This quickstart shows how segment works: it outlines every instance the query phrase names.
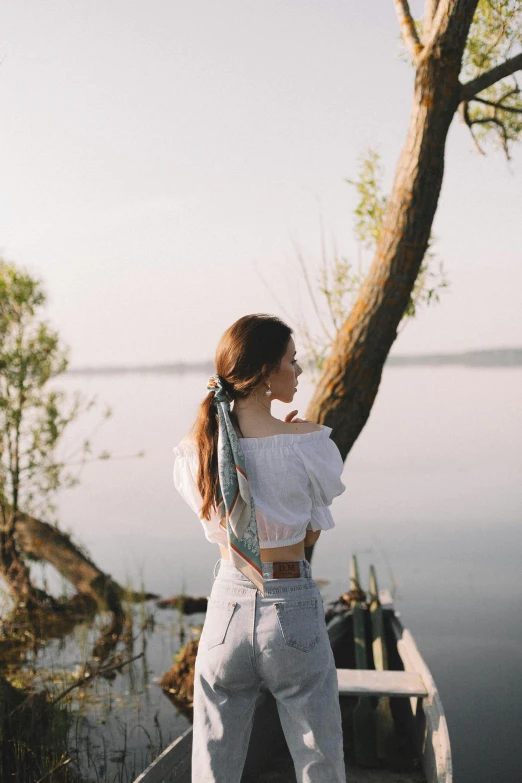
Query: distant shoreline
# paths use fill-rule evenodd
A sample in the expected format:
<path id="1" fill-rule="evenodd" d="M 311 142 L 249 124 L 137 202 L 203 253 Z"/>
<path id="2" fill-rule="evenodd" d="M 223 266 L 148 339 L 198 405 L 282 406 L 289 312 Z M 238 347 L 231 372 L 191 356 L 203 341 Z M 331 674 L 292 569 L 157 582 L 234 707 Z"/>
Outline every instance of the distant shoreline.
<path id="1" fill-rule="evenodd" d="M 507 348 L 476 350 L 452 354 L 426 354 L 389 356 L 384 366 L 429 366 L 458 365 L 472 367 L 511 367 L 522 366 L 522 347 Z M 85 367 L 71 367 L 66 370 L 66 374 L 77 375 L 114 375 L 134 373 L 145 374 L 160 374 L 175 375 L 199 373 L 214 373 L 214 364 L 211 360 L 202 362 L 180 362 L 149 365 Z"/>

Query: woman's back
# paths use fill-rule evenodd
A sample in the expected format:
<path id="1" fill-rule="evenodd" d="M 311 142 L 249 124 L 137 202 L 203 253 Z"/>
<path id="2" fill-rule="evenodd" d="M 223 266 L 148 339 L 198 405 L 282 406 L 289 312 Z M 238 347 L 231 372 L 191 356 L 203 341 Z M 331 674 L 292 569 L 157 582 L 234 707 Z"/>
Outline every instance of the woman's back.
<path id="1" fill-rule="evenodd" d="M 337 447 L 330 437 L 331 427 L 307 423 L 293 425 L 282 422 L 282 431 L 258 437 L 240 437 L 239 441 L 245 461 L 247 475 L 255 507 L 261 548 L 291 546 L 303 540 L 307 530 L 316 531 L 334 528 L 334 523 L 329 507 L 335 497 L 346 489 L 341 479 L 344 465 Z M 185 438 L 175 449 L 174 484 L 195 513 L 199 515 L 201 500 L 197 486 L 198 465 L 199 457 L 196 444 L 192 438 Z M 214 510 L 209 520 L 201 519 L 207 540 L 226 546 L 226 530 L 219 512 Z M 299 427 L 299 432 L 288 431 Z"/>

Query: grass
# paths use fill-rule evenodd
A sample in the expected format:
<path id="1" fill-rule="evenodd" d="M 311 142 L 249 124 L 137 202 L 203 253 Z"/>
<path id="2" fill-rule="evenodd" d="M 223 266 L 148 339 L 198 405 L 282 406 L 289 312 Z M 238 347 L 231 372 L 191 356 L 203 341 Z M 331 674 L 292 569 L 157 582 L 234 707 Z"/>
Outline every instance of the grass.
<path id="1" fill-rule="evenodd" d="M 86 686 L 76 688 L 56 705 L 49 704 L 93 664 L 92 651 L 109 618 L 108 614 L 97 614 L 92 621 L 78 623 L 73 631 L 62 637 L 41 639 L 31 637 L 30 628 L 20 628 L 16 653 L 0 661 L 1 671 L 10 694 L 0 697 L 0 748 L 1 754 L 0 781 L 22 783 L 130 783 L 187 725 L 186 719 L 178 713 L 156 684 L 186 639 L 198 635 L 198 624 L 186 623 L 181 604 L 173 609 L 159 612 L 151 602 L 124 600 L 127 621 L 123 634 L 116 642 L 111 654 L 117 660 L 126 660 L 141 651 L 145 656 L 119 671 L 94 679 Z M 41 692 L 48 691 L 47 700 L 25 712 L 23 720 L 5 720 L 5 716 L 28 694 Z M 130 585 L 126 588 L 128 596 L 135 592 Z M 142 578 L 140 593 L 145 593 Z"/>

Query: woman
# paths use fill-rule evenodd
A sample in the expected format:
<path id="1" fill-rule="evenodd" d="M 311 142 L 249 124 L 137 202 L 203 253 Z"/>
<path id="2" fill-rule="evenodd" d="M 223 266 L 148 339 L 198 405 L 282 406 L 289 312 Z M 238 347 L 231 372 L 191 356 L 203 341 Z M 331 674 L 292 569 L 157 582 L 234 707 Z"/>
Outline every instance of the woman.
<path id="1" fill-rule="evenodd" d="M 216 374 L 210 380 L 193 432 L 175 448 L 174 482 L 178 490 L 200 518 L 208 540 L 219 545 L 220 552 L 195 665 L 192 782 L 239 783 L 245 761 L 258 692 L 262 683 L 274 696 L 299 783 L 345 783 L 341 719 L 336 671 L 325 623 L 323 602 L 303 550 L 334 524 L 328 505 L 346 489 L 340 479 L 344 464 L 327 426 L 296 418 L 294 410 L 282 421 L 271 415 L 271 401 L 292 402 L 302 370 L 297 362 L 292 330 L 277 317 L 259 314 L 241 317 L 223 335 L 216 350 Z"/>

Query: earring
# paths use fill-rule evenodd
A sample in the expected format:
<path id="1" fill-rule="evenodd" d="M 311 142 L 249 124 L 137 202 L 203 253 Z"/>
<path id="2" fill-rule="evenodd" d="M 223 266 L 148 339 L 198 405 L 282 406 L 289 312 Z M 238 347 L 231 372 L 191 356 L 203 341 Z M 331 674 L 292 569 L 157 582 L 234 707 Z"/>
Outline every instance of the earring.
<path id="1" fill-rule="evenodd" d="M 264 393 L 268 396 L 271 396 L 272 393 L 270 388 L 270 384 L 268 384 L 268 390 Z"/>

